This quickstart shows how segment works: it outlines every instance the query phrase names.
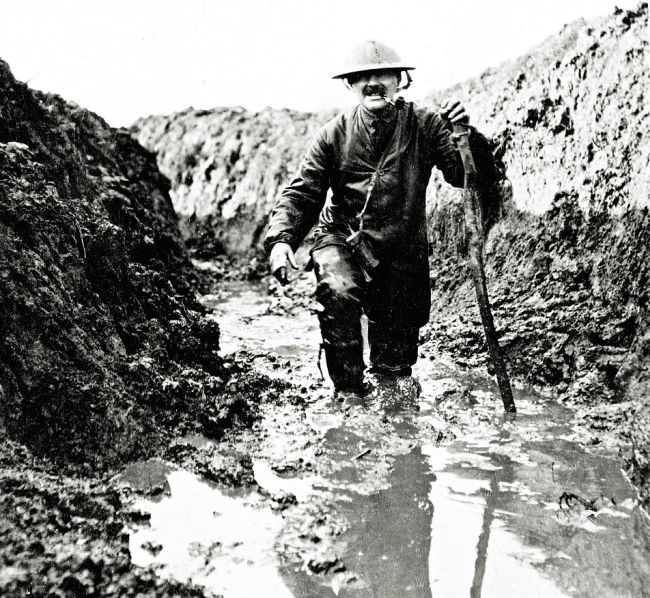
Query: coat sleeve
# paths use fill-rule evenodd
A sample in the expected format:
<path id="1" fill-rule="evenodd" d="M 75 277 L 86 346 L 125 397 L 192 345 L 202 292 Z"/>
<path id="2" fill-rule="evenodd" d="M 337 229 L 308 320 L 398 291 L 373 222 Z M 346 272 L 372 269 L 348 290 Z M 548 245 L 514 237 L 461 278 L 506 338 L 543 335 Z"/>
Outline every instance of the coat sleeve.
<path id="1" fill-rule="evenodd" d="M 271 213 L 268 231 L 264 243 L 265 248 L 269 250 L 271 246 L 279 242 L 289 243 L 295 252 L 304 238 L 315 223 L 324 204 L 330 181 L 329 173 L 331 172 L 332 156 L 331 145 L 327 142 L 325 130 L 323 128 L 312 142 L 300 164 L 298 171 L 291 182 L 281 193 Z"/>

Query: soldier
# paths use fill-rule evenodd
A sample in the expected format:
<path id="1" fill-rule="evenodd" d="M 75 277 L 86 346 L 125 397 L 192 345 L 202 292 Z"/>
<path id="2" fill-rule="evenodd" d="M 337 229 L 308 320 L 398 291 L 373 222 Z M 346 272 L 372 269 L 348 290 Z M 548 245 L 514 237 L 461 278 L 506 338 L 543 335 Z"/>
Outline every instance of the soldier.
<path id="1" fill-rule="evenodd" d="M 344 80 L 359 102 L 354 108 L 327 123 L 312 142 L 294 179 L 282 192 L 272 212 L 265 244 L 270 251 L 270 269 L 282 284 L 287 283 L 287 263 L 296 268 L 294 253 L 318 219 L 311 256 L 317 281 L 316 297 L 321 307 L 319 320 L 329 375 L 337 391 L 362 394 L 364 370 L 361 315 L 367 314 L 371 372 L 393 376 L 409 376 L 417 359 L 419 330 L 429 320 L 430 292 L 427 230 L 425 212 L 425 193 L 433 166 L 439 169 L 448 183 L 461 188 L 464 182 L 463 164 L 449 132 L 450 123 L 470 121 L 462 104 L 455 100 L 443 102 L 438 113 L 405 101 L 396 94 L 410 85 L 413 67 L 401 61 L 394 49 L 376 41 L 366 41 L 351 52 L 345 67 L 333 77 Z M 494 163 L 485 139 L 472 128 L 470 139 L 481 177 L 493 178 Z"/>

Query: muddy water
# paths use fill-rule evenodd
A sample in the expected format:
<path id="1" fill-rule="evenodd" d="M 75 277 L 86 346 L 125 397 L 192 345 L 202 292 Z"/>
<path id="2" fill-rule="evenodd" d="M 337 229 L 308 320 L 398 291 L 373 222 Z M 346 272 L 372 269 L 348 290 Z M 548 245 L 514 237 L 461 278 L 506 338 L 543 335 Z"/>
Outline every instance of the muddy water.
<path id="1" fill-rule="evenodd" d="M 316 358 L 318 335 L 315 317 L 306 313 L 291 317 L 269 315 L 266 291 L 262 286 L 233 284 L 218 297 L 205 297 L 221 323 L 223 351 L 246 350 L 271 374 L 303 385 L 304 407 L 284 403 L 264 407 L 263 422 L 244 442 L 254 457 L 254 474 L 263 491 L 225 491 L 182 471 L 163 471 L 169 491 L 157 500 L 140 499 L 138 507 L 151 513 L 150 525 L 133 530 L 130 547 L 136 564 L 160 564 L 162 574 L 197 582 L 227 597 L 279 596 L 430 597 L 637 597 L 650 596 L 650 526 L 616 460 L 583 448 L 572 440 L 572 412 L 544 398 L 519 389 L 516 396 L 519 412 L 515 420 L 504 418 L 495 391 L 485 380 L 461 373 L 437 361 L 421 358 L 414 373 L 423 388 L 418 398 L 410 381 L 397 386 L 384 382 L 364 401 L 343 403 L 333 400 L 327 383 L 320 384 Z M 575 498 L 559 501 L 564 492 L 595 502 L 588 504 Z M 257 352 L 280 356 L 272 362 Z"/>

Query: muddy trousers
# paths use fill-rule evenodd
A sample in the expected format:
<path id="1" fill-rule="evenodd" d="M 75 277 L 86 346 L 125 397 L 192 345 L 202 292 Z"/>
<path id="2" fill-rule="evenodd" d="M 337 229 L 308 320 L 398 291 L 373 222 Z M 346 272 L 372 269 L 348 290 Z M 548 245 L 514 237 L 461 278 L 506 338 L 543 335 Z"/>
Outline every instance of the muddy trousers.
<path id="1" fill-rule="evenodd" d="M 364 311 L 368 317 L 368 339 L 370 347 L 371 370 L 400 375 L 410 374 L 410 368 L 417 361 L 419 328 L 396 326 L 375 309 L 378 303 L 376 295 L 382 291 L 381 285 L 374 281 L 366 282 L 363 273 L 350 249 L 344 246 L 331 245 L 315 250 L 312 254 L 317 282 L 316 297 L 320 307 L 319 320 L 329 375 L 337 390 L 355 390 L 362 387 L 364 370 L 361 316 Z"/>

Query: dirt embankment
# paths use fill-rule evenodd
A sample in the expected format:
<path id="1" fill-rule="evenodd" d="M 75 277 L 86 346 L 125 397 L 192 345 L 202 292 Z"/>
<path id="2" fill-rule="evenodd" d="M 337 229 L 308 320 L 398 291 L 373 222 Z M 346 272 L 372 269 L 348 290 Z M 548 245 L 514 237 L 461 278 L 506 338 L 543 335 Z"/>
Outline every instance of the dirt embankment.
<path id="1" fill-rule="evenodd" d="M 134 124 L 133 129 L 142 145 L 157 154 L 160 169 L 171 181 L 171 197 L 181 222 L 181 228 L 190 248 L 200 248 L 209 253 L 245 254 L 262 242 L 267 216 L 279 192 L 294 173 L 309 141 L 332 115 L 315 115 L 287 110 L 273 110 L 269 108 L 255 114 L 240 108 L 219 108 L 212 110 L 190 110 L 167 116 L 154 116 L 141 119 Z"/>
<path id="2" fill-rule="evenodd" d="M 463 98 L 478 129 L 490 136 L 503 177 L 495 196 L 500 216 L 488 238 L 487 263 L 496 318 L 513 375 L 526 382 L 555 389 L 561 397 L 587 406 L 592 429 L 614 428 L 636 448 L 627 457 L 632 476 L 642 488 L 646 499 L 650 496 L 648 459 L 650 340 L 648 297 L 650 232 L 649 199 L 649 119 L 647 104 L 647 2 L 633 11 L 619 11 L 598 21 L 574 23 L 521 58 L 428 99 L 435 106 L 437 97 L 455 95 Z M 259 243 L 275 193 L 289 180 L 303 149 L 325 116 L 266 110 L 258 114 L 221 109 L 141 119 L 134 128 L 141 143 L 157 153 L 161 171 L 170 178 L 176 206 L 189 224 L 207 223 L 220 249 L 238 253 Z M 434 307 L 424 350 L 451 353 L 460 364 L 484 366 L 486 358 L 479 318 L 462 255 L 464 241 L 459 193 L 434 176 L 429 189 L 429 227 L 433 253 L 431 258 Z"/>
<path id="3" fill-rule="evenodd" d="M 154 156 L 140 146 L 127 131 L 112 129 L 98 116 L 54 96 L 36 92 L 14 79 L 7 64 L 0 61 L 0 566 L 0 595 L 55 595 L 204 595 L 199 590 L 158 579 L 150 569 L 132 569 L 123 526 L 130 521 L 129 504 L 108 478 L 123 463 L 159 454 L 179 463 L 192 462 L 192 448 L 169 450 L 170 442 L 187 432 L 200 432 L 215 439 L 237 423 L 248 425 L 255 419 L 256 401 L 274 385 L 218 357 L 219 329 L 195 298 L 195 275 L 179 233 L 166 179 L 158 172 Z"/>
<path id="4" fill-rule="evenodd" d="M 587 415 L 598 439 L 598 427 L 615 429 L 636 448 L 627 455 L 631 476 L 641 485 L 646 500 L 650 497 L 648 456 L 650 419 L 650 390 L 647 373 L 650 368 L 649 288 L 650 276 L 650 143 L 650 110 L 647 103 L 648 9 L 646 2 L 633 11 L 617 11 L 611 16 L 592 23 L 577 22 L 527 55 L 445 92 L 464 99 L 479 128 L 491 137 L 503 175 L 499 196 L 502 215 L 488 236 L 487 259 L 492 301 L 512 373 L 528 383 L 554 387 L 562 398 L 592 407 Z M 459 268 L 457 248 L 463 246 L 462 209 L 457 195 L 435 176 L 428 224 L 434 251 L 431 262 L 434 305 L 427 346 L 453 352 L 459 359 L 473 365 L 485 362 L 481 330 L 465 268 Z"/>
<path id="5" fill-rule="evenodd" d="M 36 452 L 67 463 L 85 462 L 101 469 L 137 454 L 147 454 L 162 439 L 170 419 L 179 423 L 177 412 L 208 414 L 202 392 L 191 390 L 196 380 L 213 399 L 228 377 L 218 353 L 218 326 L 204 317 L 190 284 L 191 267 L 177 229 L 177 222 L 168 194 L 168 184 L 155 167 L 155 159 L 124 131 L 110 129 L 102 119 L 55 96 L 36 93 L 14 79 L 6 63 L 0 63 L 0 227 L 2 291 L 0 297 L 0 418 L 6 433 Z"/>

